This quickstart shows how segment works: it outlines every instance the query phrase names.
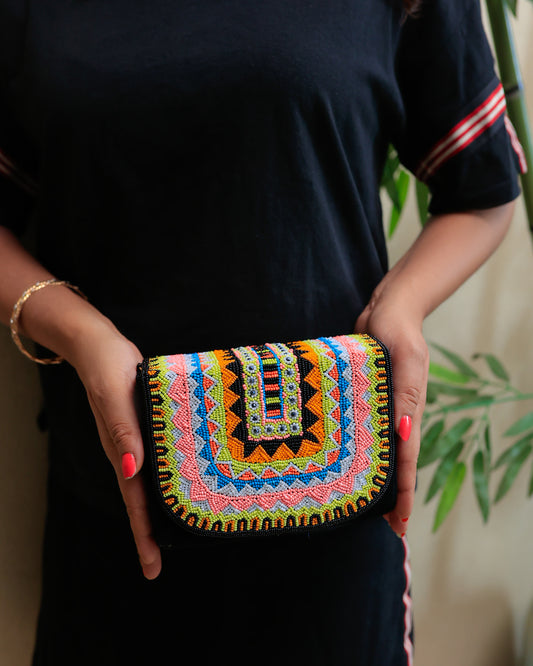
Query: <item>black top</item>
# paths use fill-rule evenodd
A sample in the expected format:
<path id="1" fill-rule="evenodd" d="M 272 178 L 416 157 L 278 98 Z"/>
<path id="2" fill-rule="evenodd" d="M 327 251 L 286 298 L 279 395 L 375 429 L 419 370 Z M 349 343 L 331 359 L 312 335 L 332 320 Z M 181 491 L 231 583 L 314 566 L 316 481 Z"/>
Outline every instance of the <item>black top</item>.
<path id="1" fill-rule="evenodd" d="M 36 225 L 38 258 L 57 276 L 76 284 L 147 355 L 348 333 L 388 266 L 378 189 L 389 142 L 395 145 L 404 164 L 432 188 L 432 213 L 496 206 L 514 199 L 520 194 L 517 173 L 524 165 L 521 150 L 505 112 L 505 101 L 481 21 L 479 0 L 426 0 L 421 18 L 402 22 L 401 0 L 270 0 L 266 3 L 249 0 L 76 0 L 0 0 L 0 172 L 0 222 L 21 234 L 30 220 Z M 101 452 L 83 388 L 67 364 L 42 370 L 51 440 L 52 466 L 78 491 L 106 501 L 116 491 L 111 469 Z"/>

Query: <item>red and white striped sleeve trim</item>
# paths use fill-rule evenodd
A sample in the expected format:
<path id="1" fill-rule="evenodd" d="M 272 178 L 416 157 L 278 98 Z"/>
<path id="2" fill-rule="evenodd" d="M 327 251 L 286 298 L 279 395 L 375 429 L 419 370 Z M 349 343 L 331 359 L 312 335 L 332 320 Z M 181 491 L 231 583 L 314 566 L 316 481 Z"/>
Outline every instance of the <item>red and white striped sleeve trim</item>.
<path id="1" fill-rule="evenodd" d="M 416 170 L 416 177 L 423 181 L 427 180 L 447 161 L 465 149 L 499 119 L 506 111 L 506 100 L 502 84 L 499 82 L 495 89 L 476 108 L 460 121 L 441 139 L 437 142 L 420 164 Z"/>
<path id="2" fill-rule="evenodd" d="M 528 166 L 524 150 L 518 138 L 513 124 L 507 114 L 506 114 L 504 118 L 506 128 L 510 138 L 512 146 L 518 157 L 520 168 L 521 173 L 524 174 L 528 171 Z"/>
<path id="3" fill-rule="evenodd" d="M 18 186 L 29 194 L 33 195 L 37 192 L 37 187 L 34 181 L 21 169 L 0 149 L 0 174 L 2 174 L 8 178 Z"/>

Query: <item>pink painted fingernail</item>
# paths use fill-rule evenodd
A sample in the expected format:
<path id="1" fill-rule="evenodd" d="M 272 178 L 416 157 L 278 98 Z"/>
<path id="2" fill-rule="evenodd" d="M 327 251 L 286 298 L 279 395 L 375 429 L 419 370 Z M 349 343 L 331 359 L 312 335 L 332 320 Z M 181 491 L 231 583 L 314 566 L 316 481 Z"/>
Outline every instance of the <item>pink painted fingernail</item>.
<path id="1" fill-rule="evenodd" d="M 407 441 L 410 437 L 412 425 L 411 416 L 404 415 L 400 421 L 398 432 L 400 437 L 403 441 Z"/>
<path id="2" fill-rule="evenodd" d="M 402 518 L 402 522 L 406 523 L 406 521 L 407 523 L 409 519 L 408 517 L 403 519 Z"/>
<path id="3" fill-rule="evenodd" d="M 122 474 L 125 479 L 129 479 L 133 477 L 136 471 L 136 463 L 134 455 L 131 453 L 124 453 L 122 456 Z"/>

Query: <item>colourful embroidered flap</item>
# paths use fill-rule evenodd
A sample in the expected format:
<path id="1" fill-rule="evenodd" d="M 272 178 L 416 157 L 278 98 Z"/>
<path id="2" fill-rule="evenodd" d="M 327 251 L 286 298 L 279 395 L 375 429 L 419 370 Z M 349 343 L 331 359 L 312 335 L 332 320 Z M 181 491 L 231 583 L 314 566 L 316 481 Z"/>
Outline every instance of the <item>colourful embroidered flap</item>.
<path id="1" fill-rule="evenodd" d="M 394 470 L 392 387 L 388 350 L 377 340 L 367 335 L 343 335 L 288 343 L 274 343 L 146 359 L 139 366 L 139 382 L 143 392 L 146 415 L 144 438 L 147 456 L 146 464 L 151 465 L 152 485 L 160 507 L 172 521 L 199 533 L 229 535 L 286 531 L 337 523 L 368 512 L 373 507 L 382 513 L 393 508 L 395 498 L 390 485 Z"/>

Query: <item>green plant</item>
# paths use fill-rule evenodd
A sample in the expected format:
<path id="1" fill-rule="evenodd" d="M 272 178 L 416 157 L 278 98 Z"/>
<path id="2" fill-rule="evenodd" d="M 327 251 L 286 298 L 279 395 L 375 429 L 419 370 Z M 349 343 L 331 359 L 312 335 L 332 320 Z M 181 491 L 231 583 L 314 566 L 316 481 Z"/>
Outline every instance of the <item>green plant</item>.
<path id="1" fill-rule="evenodd" d="M 522 467 L 533 450 L 533 409 L 510 426 L 503 434 L 503 438 L 512 438 L 511 443 L 493 463 L 493 428 L 491 420 L 492 411 L 507 403 L 521 401 L 530 401 L 533 407 L 533 393 L 524 393 L 512 385 L 508 373 L 499 359 L 491 354 L 474 354 L 472 363 L 455 353 L 437 344 L 431 346 L 445 358 L 446 366 L 431 360 L 427 396 L 427 406 L 423 419 L 423 432 L 418 467 L 423 468 L 438 461 L 424 502 L 428 502 L 440 494 L 433 527 L 434 531 L 441 525 L 452 507 L 464 482 L 468 467 L 471 467 L 475 495 L 484 521 L 488 520 L 491 504 L 500 501 L 509 490 Z M 492 502 L 490 496 L 492 473 L 498 473 L 504 468 Z M 533 495 L 533 468 L 527 495 Z M 477 366 L 481 364 L 487 374 L 483 374 Z"/>
<path id="2" fill-rule="evenodd" d="M 503 404 L 521 401 L 533 401 L 533 393 L 523 393 L 513 386 L 501 361 L 491 354 L 475 354 L 471 362 L 446 348 L 433 343 L 433 347 L 445 360 L 445 365 L 431 360 L 419 464 L 419 469 L 435 464 L 435 468 L 425 501 L 438 497 L 433 530 L 437 530 L 451 510 L 464 484 L 468 469 L 471 468 L 474 490 L 483 520 L 487 522 L 492 504 L 501 500 L 511 487 L 519 472 L 533 452 L 533 409 L 503 432 L 503 438 L 514 438 L 494 462 L 492 412 Z M 530 230 L 533 236 L 533 149 L 530 126 L 525 105 L 522 81 L 509 20 L 509 10 L 516 15 L 518 0 L 486 0 L 501 80 L 506 92 L 508 112 L 524 150 L 529 171 L 521 175 L 522 189 Z M 402 166 L 394 147 L 390 145 L 381 185 L 389 196 L 392 206 L 388 224 L 388 237 L 392 238 L 400 221 L 411 183 L 412 177 Z M 415 179 L 415 190 L 420 222 L 422 226 L 427 222 L 430 192 L 425 184 Z M 492 476 L 503 470 L 493 499 L 490 494 Z M 533 495 L 533 469 L 527 495 Z M 481 367 L 490 375 L 482 375 Z"/>

